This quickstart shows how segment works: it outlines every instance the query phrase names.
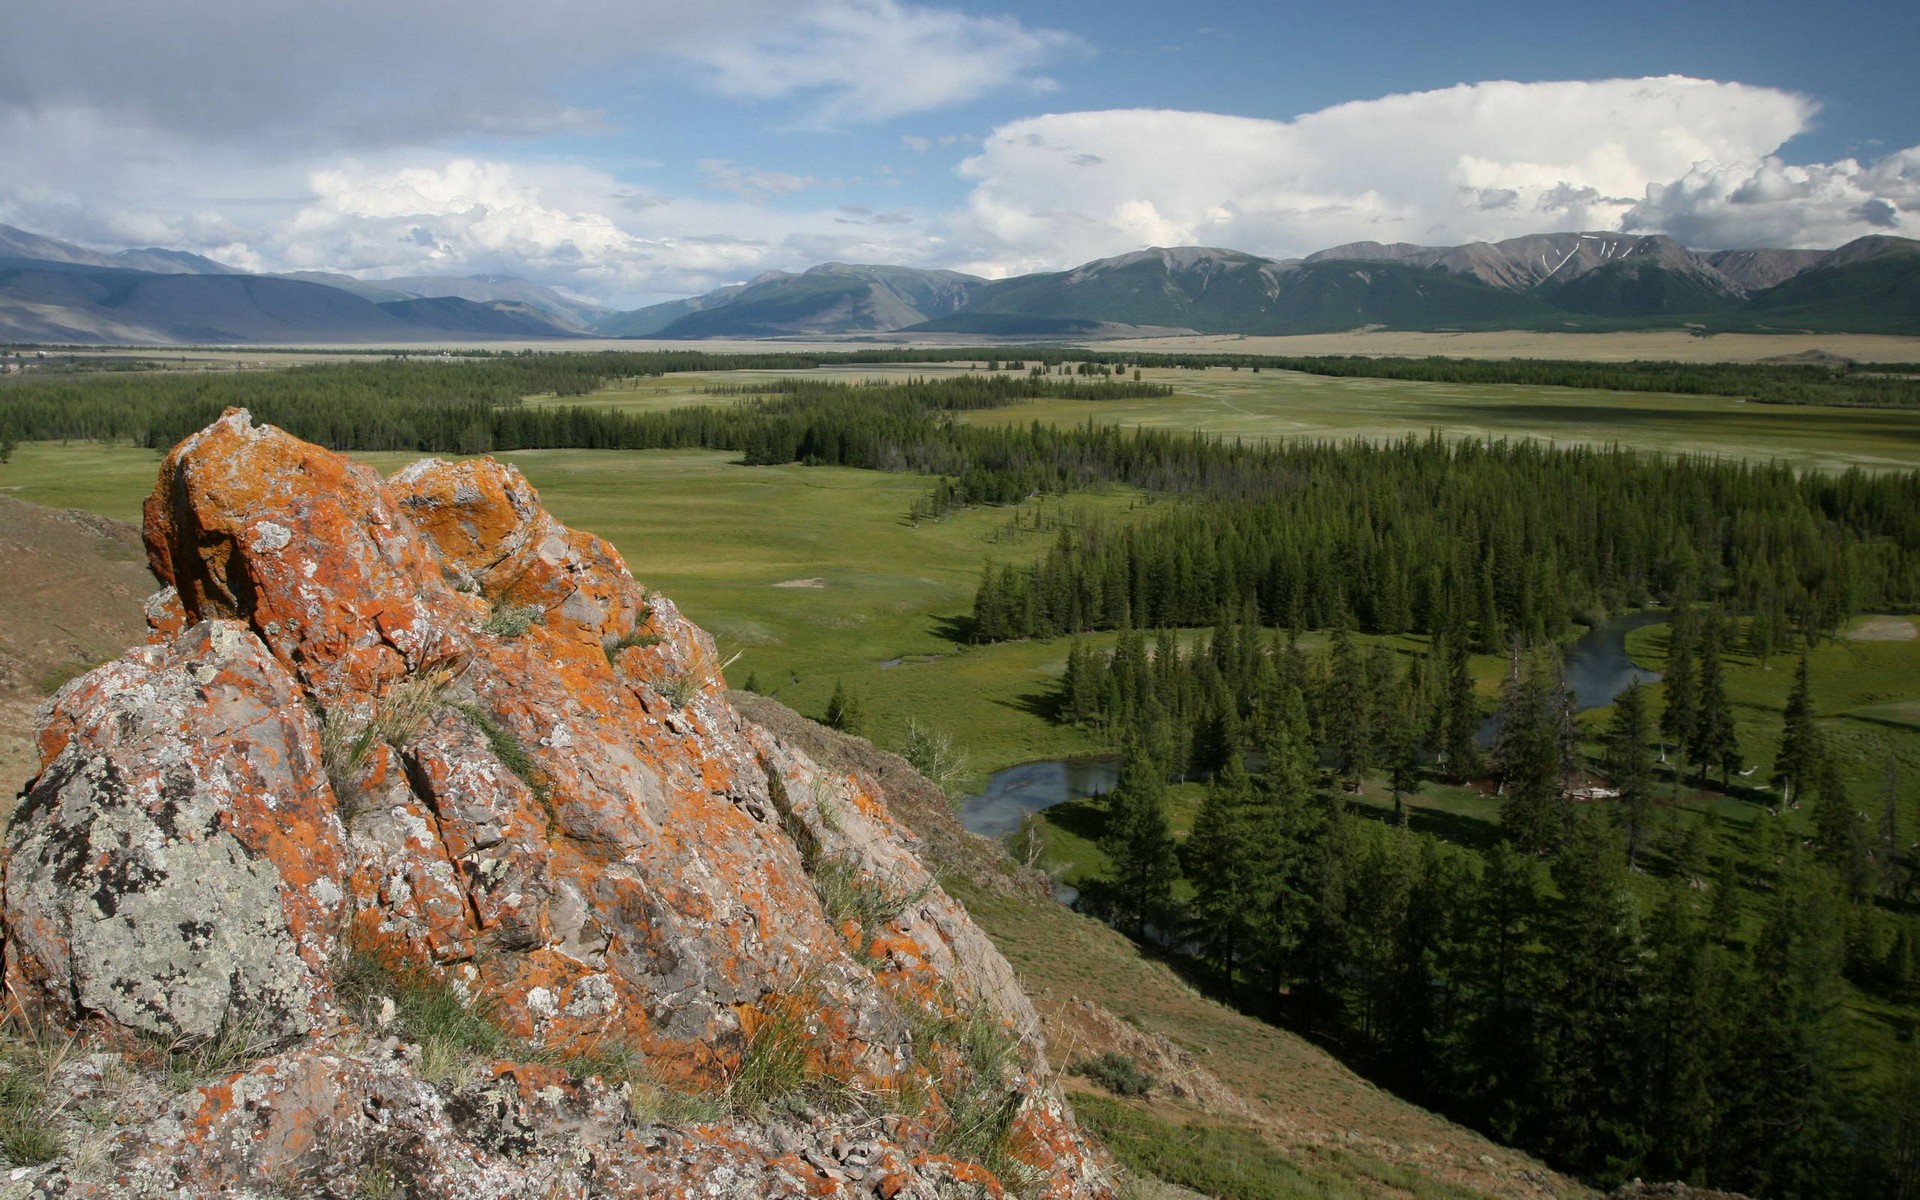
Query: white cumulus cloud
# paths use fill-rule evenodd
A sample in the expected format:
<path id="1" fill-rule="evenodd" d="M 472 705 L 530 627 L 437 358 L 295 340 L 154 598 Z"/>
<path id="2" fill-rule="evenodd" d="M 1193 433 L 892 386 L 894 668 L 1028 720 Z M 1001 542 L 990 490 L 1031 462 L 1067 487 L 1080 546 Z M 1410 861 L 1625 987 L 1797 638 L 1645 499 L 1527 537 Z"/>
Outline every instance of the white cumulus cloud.
<path id="1" fill-rule="evenodd" d="M 455 159 L 433 166 L 352 163 L 315 170 L 309 181 L 311 199 L 286 219 L 259 229 L 245 248 L 248 267 L 340 270 L 366 278 L 501 273 L 525 277 L 603 302 L 632 305 L 709 290 L 772 269 L 799 270 L 828 258 L 855 261 L 906 261 L 918 258 L 929 239 L 924 222 L 910 214 L 888 213 L 855 222 L 844 208 L 783 212 L 744 200 L 665 195 L 647 196 L 638 204 L 629 188 L 602 172 L 576 167 Z"/>
<path id="2" fill-rule="evenodd" d="M 1284 121 L 1197 112 L 1126 110 L 1041 115 L 1002 126 L 961 167 L 974 185 L 959 232 L 978 266 L 1001 271 L 1054 268 L 1147 245 L 1210 244 L 1278 255 L 1299 254 L 1355 239 L 1445 244 L 1554 229 L 1616 229 L 1655 186 L 1686 177 L 1699 163 L 1758 162 L 1806 127 L 1816 107 L 1808 98 L 1776 89 L 1679 77 L 1580 82 L 1488 82 L 1343 104 Z"/>
<path id="3" fill-rule="evenodd" d="M 1644 201 L 1627 213 L 1622 227 L 1628 230 L 1660 230 L 1690 244 L 1715 248 L 1744 246 L 1829 247 L 1868 233 L 1920 235 L 1920 147 L 1913 147 L 1864 165 L 1852 158 L 1829 164 L 1793 165 L 1773 156 L 1725 165 L 1705 161 L 1670 183 L 1651 185 Z"/>

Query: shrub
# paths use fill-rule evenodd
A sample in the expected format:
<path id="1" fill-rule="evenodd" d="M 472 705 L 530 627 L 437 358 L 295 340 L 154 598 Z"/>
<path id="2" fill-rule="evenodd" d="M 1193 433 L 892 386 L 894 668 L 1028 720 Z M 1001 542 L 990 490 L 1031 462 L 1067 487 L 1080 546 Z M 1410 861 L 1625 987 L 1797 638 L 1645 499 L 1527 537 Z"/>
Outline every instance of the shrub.
<path id="1" fill-rule="evenodd" d="M 923 726 L 914 718 L 909 718 L 905 742 L 900 753 L 911 765 L 929 780 L 951 795 L 968 771 L 968 756 L 956 746 L 948 733 Z"/>
<path id="2" fill-rule="evenodd" d="M 1079 1059 L 1069 1064 L 1068 1071 L 1089 1079 L 1117 1095 L 1133 1096 L 1146 1094 L 1157 1081 L 1154 1076 L 1140 1068 L 1133 1059 L 1116 1051 L 1108 1051 L 1098 1056 Z"/>

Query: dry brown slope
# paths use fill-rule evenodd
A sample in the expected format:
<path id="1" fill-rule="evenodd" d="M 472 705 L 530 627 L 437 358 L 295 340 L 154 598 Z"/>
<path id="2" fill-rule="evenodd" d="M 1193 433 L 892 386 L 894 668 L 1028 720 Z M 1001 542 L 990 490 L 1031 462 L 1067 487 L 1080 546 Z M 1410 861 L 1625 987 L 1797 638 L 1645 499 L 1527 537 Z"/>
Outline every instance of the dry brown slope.
<path id="1" fill-rule="evenodd" d="M 137 528 L 78 510 L 52 510 L 0 495 L 0 812 L 10 808 L 16 794 L 38 765 L 30 744 L 36 709 L 57 682 L 145 638 L 141 604 L 155 586 L 145 564 Z"/>

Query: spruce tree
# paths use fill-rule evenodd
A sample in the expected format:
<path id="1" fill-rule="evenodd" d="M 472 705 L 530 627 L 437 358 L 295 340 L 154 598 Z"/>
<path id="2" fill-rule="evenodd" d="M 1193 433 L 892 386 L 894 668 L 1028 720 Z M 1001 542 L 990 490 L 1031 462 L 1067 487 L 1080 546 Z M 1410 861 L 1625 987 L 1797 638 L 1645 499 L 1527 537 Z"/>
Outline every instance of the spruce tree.
<path id="1" fill-rule="evenodd" d="M 1813 721 L 1808 656 L 1803 652 L 1799 660 L 1794 683 L 1785 706 L 1783 730 L 1771 778 L 1781 787 L 1783 798 L 1789 802 L 1796 800 L 1816 776 L 1818 765 L 1818 731 Z"/>
<path id="2" fill-rule="evenodd" d="M 1557 652 L 1548 647 L 1525 653 L 1516 645 L 1510 655 L 1508 677 L 1504 683 L 1493 752 L 1501 777 L 1501 820 L 1503 833 L 1522 849 L 1537 854 L 1550 849 L 1561 837 L 1567 812 L 1566 787 L 1566 742 L 1561 725 L 1564 694 L 1557 666 Z"/>
<path id="3" fill-rule="evenodd" d="M 1849 796 L 1840 768 L 1839 756 L 1827 751 L 1820 754 L 1816 781 L 1813 819 L 1820 860 L 1832 869 L 1848 895 L 1856 900 L 1865 897 L 1870 885 L 1865 825 Z"/>
<path id="4" fill-rule="evenodd" d="M 1535 944 L 1543 887 L 1536 861 L 1503 840 L 1487 852 L 1475 915 L 1475 1010 L 1471 1018 L 1470 1039 L 1474 1064 L 1473 1101 L 1495 1135 L 1512 1142 L 1528 1127 L 1537 1104 L 1539 1057 Z"/>
<path id="5" fill-rule="evenodd" d="M 1329 740 L 1332 745 L 1337 773 L 1348 791 L 1358 791 L 1363 777 L 1371 764 L 1370 700 L 1366 683 L 1363 663 L 1347 628 L 1343 622 L 1334 633 L 1324 711 Z"/>
<path id="6" fill-rule="evenodd" d="M 1238 754 L 1230 756 L 1209 787 L 1184 848 L 1188 876 L 1194 883 L 1193 926 L 1196 936 L 1230 987 L 1240 955 L 1246 946 L 1252 920 L 1262 906 L 1262 891 L 1269 881 L 1270 867 L 1261 851 L 1262 834 L 1254 786 Z"/>
<path id="7" fill-rule="evenodd" d="M 1464 638 L 1457 636 L 1449 639 L 1447 649 L 1447 674 L 1443 706 L 1445 714 L 1440 740 L 1440 749 L 1446 773 L 1457 781 L 1464 781 L 1479 773 L 1480 759 L 1477 738 L 1481 717 Z"/>
<path id="8" fill-rule="evenodd" d="M 1726 1155 L 1718 1182 L 1755 1194 L 1812 1197 L 1850 1194 L 1842 1173 L 1846 1165 L 1840 1094 L 1845 1055 L 1841 1024 L 1844 906 L 1831 872 L 1796 849 L 1788 853 L 1754 948 L 1752 975 L 1744 990 L 1751 1000 L 1745 1014 L 1732 1014 L 1746 1022 L 1720 1141 Z"/>
<path id="9" fill-rule="evenodd" d="M 1597 1174 L 1639 1155 L 1638 1114 L 1640 1063 L 1632 1033 L 1642 993 L 1640 939 L 1634 903 L 1627 881 L 1624 847 L 1609 825 L 1589 811 L 1580 818 L 1553 861 L 1552 876 L 1558 895 L 1547 911 L 1548 986 L 1546 1092 L 1539 1100 L 1552 1126 L 1547 1140 L 1557 1158 L 1584 1174 Z"/>
<path id="10" fill-rule="evenodd" d="M 1730 702 L 1726 692 L 1721 648 L 1722 624 L 1717 615 L 1708 621 L 1702 635 L 1699 662 L 1698 707 L 1694 733 L 1693 756 L 1699 764 L 1702 783 L 1711 768 L 1719 767 L 1723 785 L 1727 785 L 1742 763 Z"/>
<path id="11" fill-rule="evenodd" d="M 1391 743 L 1388 760 L 1389 784 L 1393 797 L 1396 823 L 1403 826 L 1408 823 L 1403 801 L 1404 796 L 1417 795 L 1423 788 L 1423 770 L 1422 741 L 1417 728 L 1412 722 L 1404 722 L 1398 726 Z"/>
<path id="12" fill-rule="evenodd" d="M 1674 753 L 1673 775 L 1676 785 L 1684 774 L 1691 750 L 1695 743 L 1699 704 L 1698 677 L 1694 656 L 1695 624 L 1691 612 L 1684 607 L 1678 607 L 1669 623 L 1669 642 L 1663 679 L 1663 705 L 1659 723 L 1660 733 Z"/>
<path id="13" fill-rule="evenodd" d="M 1618 794 L 1617 805 L 1625 833 L 1627 862 L 1630 869 L 1637 865 L 1637 853 L 1651 823 L 1654 801 L 1654 764 L 1650 742 L 1652 733 L 1644 692 L 1636 680 L 1616 697 L 1613 715 L 1606 734 L 1604 770 Z"/>
<path id="14" fill-rule="evenodd" d="M 843 680 L 836 680 L 836 686 L 825 713 L 824 724 L 841 732 L 858 736 L 866 734 L 866 714 L 864 704 L 857 692 L 846 687 Z"/>
<path id="15" fill-rule="evenodd" d="M 1092 721 L 1099 707 L 1100 670 L 1094 656 L 1081 639 L 1076 636 L 1071 643 L 1062 682 L 1063 705 L 1067 719 L 1075 724 L 1085 724 Z"/>
<path id="16" fill-rule="evenodd" d="M 1135 937 L 1145 939 L 1148 928 L 1166 913 L 1177 872 L 1175 844 L 1165 810 L 1165 770 L 1137 740 L 1126 746 L 1119 781 L 1109 800 L 1109 826 L 1101 845 L 1112 865 L 1112 885 L 1117 915 Z"/>
<path id="17" fill-rule="evenodd" d="M 1648 968 L 1634 1040 L 1645 1053 L 1646 1109 L 1642 1124 L 1648 1139 L 1637 1170 L 1656 1179 L 1699 1179 L 1707 1160 L 1719 1101 L 1711 1092 L 1719 1066 L 1717 1048 L 1723 1044 L 1715 992 L 1718 972 L 1716 953 L 1690 906 L 1691 889 L 1678 881 L 1664 888 L 1646 929 Z"/>

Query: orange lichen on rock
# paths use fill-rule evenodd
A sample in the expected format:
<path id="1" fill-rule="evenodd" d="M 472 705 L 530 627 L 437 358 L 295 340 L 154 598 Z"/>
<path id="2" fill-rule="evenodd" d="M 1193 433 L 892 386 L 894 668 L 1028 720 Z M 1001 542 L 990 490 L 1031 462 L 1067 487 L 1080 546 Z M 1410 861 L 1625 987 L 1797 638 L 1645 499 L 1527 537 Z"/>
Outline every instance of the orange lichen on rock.
<path id="1" fill-rule="evenodd" d="M 376 1169 L 405 1172 L 412 1195 L 705 1194 L 717 1179 L 767 1195 L 869 1195 L 880 1180 L 907 1196 L 996 1183 L 984 1168 L 942 1161 L 929 1145 L 939 1120 L 901 1116 L 854 1154 L 825 1094 L 904 1095 L 909 1080 L 957 1088 L 955 1057 L 914 1045 L 931 1022 L 989 1014 L 1015 1049 L 1002 1078 L 965 1080 L 1011 1098 L 1007 1149 L 1061 1198 L 1106 1195 L 1106 1173 L 1050 1083 L 1034 1014 L 1007 964 L 925 869 L 872 783 L 829 771 L 730 707 L 710 638 L 633 578 L 611 545 L 555 521 L 517 470 L 490 460 L 416 463 L 391 479 L 231 410 L 168 454 L 145 512 L 149 561 L 165 588 L 148 607 L 152 641 L 62 689 L 40 734 L 42 766 L 11 829 L 4 866 L 5 979 L 38 1019 L 95 1031 L 138 1030 L 192 1044 L 247 1032 L 278 1052 L 113 1135 L 127 1183 L 212 1191 L 279 1169 L 317 1170 L 334 1182 Z M 340 1001 L 334 976 L 349 947 L 397 972 L 439 981 L 545 1066 L 509 1061 L 457 1084 L 429 1085 L 412 1066 L 424 1052 L 382 1032 L 381 1018 Z M 695 1127 L 650 1124 L 566 1064 L 611 1045 L 643 1066 L 648 1085 L 725 1097 L 757 1042 L 777 1033 L 794 1041 L 806 1084 L 779 1121 L 747 1112 Z M 827 864 L 890 902 L 879 928 L 830 916 L 814 883 Z M 515 1163 L 528 1147 L 592 1146 L 537 1169 Z"/>

